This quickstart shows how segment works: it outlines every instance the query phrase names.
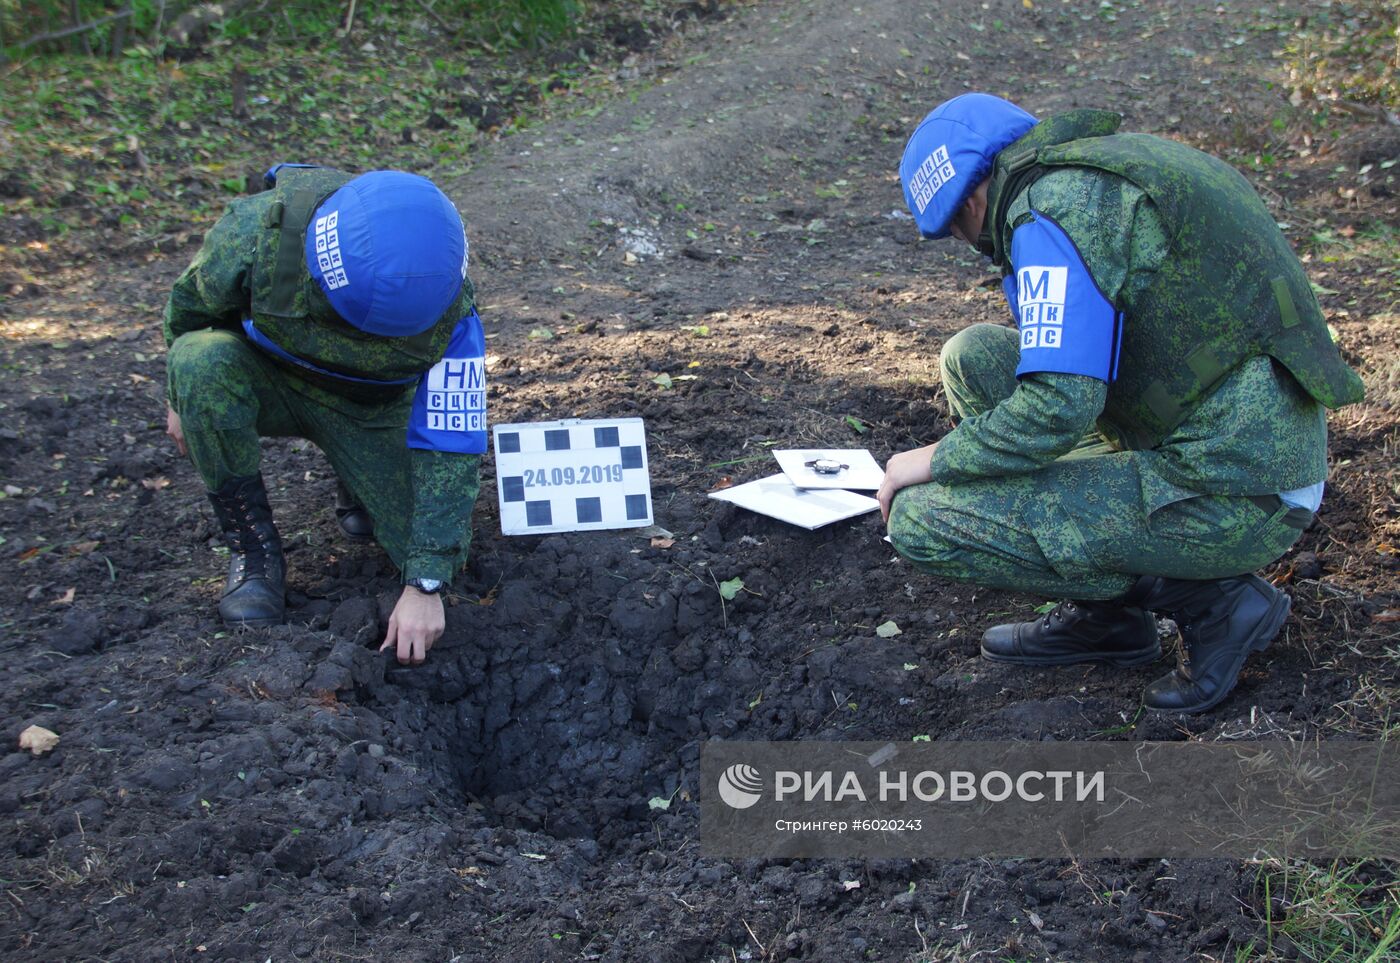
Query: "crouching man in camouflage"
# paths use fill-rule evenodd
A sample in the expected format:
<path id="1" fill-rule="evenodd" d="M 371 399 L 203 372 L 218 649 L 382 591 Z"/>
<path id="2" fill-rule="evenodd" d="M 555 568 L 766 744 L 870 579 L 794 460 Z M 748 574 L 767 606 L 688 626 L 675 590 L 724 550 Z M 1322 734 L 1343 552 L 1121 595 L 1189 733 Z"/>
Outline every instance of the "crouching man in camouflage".
<path id="1" fill-rule="evenodd" d="M 402 572 L 403 586 L 381 648 L 395 650 L 400 662 L 419 664 L 444 629 L 442 591 L 466 558 L 481 455 L 486 445 L 483 336 L 467 274 L 467 242 L 460 217 L 448 198 L 425 177 L 383 170 L 354 177 L 329 169 L 280 164 L 267 173 L 268 191 L 232 202 L 173 289 L 163 317 L 168 354 L 168 433 L 198 469 L 232 556 L 219 610 L 229 624 L 261 627 L 282 622 L 286 566 L 260 470 L 259 437 L 305 437 L 324 451 L 340 480 L 339 524 L 349 537 L 375 537 Z"/>
<path id="2" fill-rule="evenodd" d="M 878 495 L 895 549 L 927 572 L 955 579 L 1069 599 L 1038 620 L 988 629 L 981 652 L 989 660 L 1036 666 L 1096 661 L 1127 667 L 1161 656 L 1153 613 L 1171 614 L 1182 631 L 1185 661 L 1145 690 L 1144 704 L 1156 710 L 1199 712 L 1217 705 L 1232 690 L 1248 654 L 1266 648 L 1288 615 L 1290 599 L 1251 572 L 1279 558 L 1307 527 L 1322 497 L 1326 468 L 1325 411 L 1362 399 L 1361 380 L 1339 357 L 1303 270 L 1269 212 L 1244 178 L 1226 164 L 1188 147 L 1149 135 L 1117 133 L 1118 115 L 1083 109 L 1040 121 L 1006 100 L 967 93 L 932 110 L 910 138 L 900 168 L 906 200 L 924 237 L 956 237 L 993 259 L 1019 330 L 982 323 L 959 332 L 943 348 L 939 367 L 956 428 L 939 443 L 893 456 Z"/>

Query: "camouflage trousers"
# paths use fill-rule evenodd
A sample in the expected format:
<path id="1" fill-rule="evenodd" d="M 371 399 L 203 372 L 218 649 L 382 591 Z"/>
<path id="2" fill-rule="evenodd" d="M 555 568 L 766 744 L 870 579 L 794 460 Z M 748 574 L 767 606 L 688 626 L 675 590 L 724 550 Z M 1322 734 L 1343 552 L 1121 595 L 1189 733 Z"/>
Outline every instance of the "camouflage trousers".
<path id="1" fill-rule="evenodd" d="M 230 480 L 259 472 L 261 437 L 294 437 L 308 439 L 322 450 L 341 481 L 374 519 L 376 539 L 400 568 L 407 556 L 414 502 L 405 434 L 413 398 L 411 390 L 383 404 L 363 404 L 306 385 L 234 332 L 204 329 L 179 336 L 169 349 L 167 364 L 170 402 L 180 417 L 190 459 L 211 492 Z"/>
<path id="2" fill-rule="evenodd" d="M 904 488 L 894 498 L 888 529 L 893 546 L 923 571 L 946 578 L 1060 598 L 1107 599 L 1123 595 L 1141 574 L 1205 580 L 1251 572 L 1279 558 L 1294 543 L 1312 517 L 1306 509 L 1291 509 L 1276 496 L 1216 496 L 1176 488 L 1153 475 L 1146 452 L 1114 451 L 1098 435 L 1090 435 L 1066 455 L 1035 472 L 950 485 L 930 483 Z M 939 357 L 943 383 L 954 418 L 962 419 L 991 409 L 1015 389 L 1019 348 L 1015 330 L 982 323 L 966 329 L 948 341 Z"/>

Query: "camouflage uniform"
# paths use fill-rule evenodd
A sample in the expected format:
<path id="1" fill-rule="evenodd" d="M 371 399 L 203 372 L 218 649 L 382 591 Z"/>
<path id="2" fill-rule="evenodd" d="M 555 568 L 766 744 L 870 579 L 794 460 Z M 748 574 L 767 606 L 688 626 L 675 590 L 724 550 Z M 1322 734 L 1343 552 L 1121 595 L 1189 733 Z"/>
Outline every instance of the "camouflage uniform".
<path id="1" fill-rule="evenodd" d="M 1275 361 L 1260 354 L 1234 369 L 1155 446 L 1128 450 L 1117 438 L 1113 444 L 1095 429 L 1109 393 L 1106 383 L 1086 376 L 1040 372 L 1016 378 L 1019 344 L 1014 329 L 978 324 L 949 340 L 940 358 L 944 387 L 957 425 L 931 456 L 932 483 L 904 488 L 894 498 L 889 525 L 891 542 L 904 555 L 932 574 L 981 584 L 1076 599 L 1110 599 L 1124 594 L 1140 574 L 1200 580 L 1251 572 L 1284 554 L 1311 518 L 1311 511 L 1287 507 L 1276 493 L 1315 485 L 1326 477 L 1325 410 Z M 1169 243 L 1161 220 L 1147 194 L 1121 176 L 1085 167 L 1063 167 L 1039 178 L 1010 203 L 1009 222 L 1031 207 L 1054 218 L 1076 245 L 1103 296 L 1122 307 L 1131 326 L 1136 302 L 1168 259 Z"/>
<path id="2" fill-rule="evenodd" d="M 199 253 L 175 284 L 165 311 L 169 403 L 180 417 L 192 461 L 210 491 L 259 470 L 259 437 L 302 437 L 321 447 L 342 482 L 374 518 L 376 538 L 406 578 L 449 580 L 466 559 L 470 542 L 470 517 L 479 489 L 479 455 L 408 448 L 404 442 L 416 386 L 385 387 L 323 378 L 312 380 L 303 372 L 272 359 L 246 337 L 240 324 L 251 312 L 257 321 L 255 279 L 271 273 L 254 269 L 274 191 L 235 201 L 207 236 Z M 308 319 L 296 326 L 283 319 L 268 319 L 292 340 L 281 343 L 298 356 L 324 359 L 327 367 L 373 379 L 399 380 L 423 373 L 442 357 L 457 320 L 472 310 L 473 290 L 469 280 L 448 312 L 424 334 L 408 338 L 387 338 L 359 332 L 340 320 L 309 276 L 297 295 Z"/>

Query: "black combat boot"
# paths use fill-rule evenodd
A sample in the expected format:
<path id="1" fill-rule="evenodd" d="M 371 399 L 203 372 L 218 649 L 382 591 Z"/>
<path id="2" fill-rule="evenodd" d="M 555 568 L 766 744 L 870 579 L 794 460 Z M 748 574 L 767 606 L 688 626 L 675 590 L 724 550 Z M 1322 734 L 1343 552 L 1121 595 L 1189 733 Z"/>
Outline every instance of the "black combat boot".
<path id="1" fill-rule="evenodd" d="M 224 539 L 230 550 L 230 566 L 226 585 L 219 607 L 220 614 L 229 625 L 256 627 L 281 624 L 284 618 L 285 565 L 280 537 L 274 524 L 262 478 L 259 474 L 229 481 L 216 491 L 209 493 Z"/>
<path id="2" fill-rule="evenodd" d="M 1244 662 L 1251 653 L 1264 650 L 1280 630 L 1292 604 L 1288 596 L 1259 577 L 1249 574 L 1209 581 L 1186 580 L 1144 576 L 1124 598 L 1132 603 L 1167 615 L 1177 622 L 1182 637 L 1184 660 L 1175 671 L 1151 684 L 1144 692 L 1144 705 L 1150 709 L 1186 713 L 1206 711 L 1221 702 L 1234 687 Z"/>
<path id="3" fill-rule="evenodd" d="M 337 479 L 337 494 L 335 512 L 339 527 L 345 536 L 351 540 L 359 542 L 372 540 L 374 535 L 373 520 L 368 512 L 342 482 Z"/>
<path id="4" fill-rule="evenodd" d="M 1140 608 L 1126 605 L 1122 599 L 1106 601 L 1064 601 L 1042 617 L 1032 621 L 995 626 L 984 633 L 981 649 L 984 658 L 993 661 L 1040 666 L 1064 665 L 1085 662 L 1103 662 L 1118 666 L 1131 666 L 1153 661 L 1162 656 L 1154 616 Z"/>

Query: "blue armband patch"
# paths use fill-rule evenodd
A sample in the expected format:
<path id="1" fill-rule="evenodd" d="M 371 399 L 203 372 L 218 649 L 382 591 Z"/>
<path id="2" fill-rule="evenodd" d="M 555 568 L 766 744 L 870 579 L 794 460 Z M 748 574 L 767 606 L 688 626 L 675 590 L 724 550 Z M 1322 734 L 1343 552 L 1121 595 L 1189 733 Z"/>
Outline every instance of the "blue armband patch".
<path id="1" fill-rule="evenodd" d="M 479 316 L 474 308 L 456 326 L 443 358 L 421 378 L 414 401 L 407 433 L 407 446 L 413 448 L 464 453 L 484 453 L 487 449 L 484 337 Z"/>
<path id="2" fill-rule="evenodd" d="M 1021 346 L 1017 377 L 1039 372 L 1077 374 L 1111 382 L 1116 372 L 1120 332 L 1119 313 L 1099 289 L 1073 242 L 1053 220 L 1033 210 L 1034 219 L 1017 228 L 1013 234 L 1011 258 L 1015 283 L 1014 297 L 1008 292 L 1008 299 L 1017 315 Z"/>

